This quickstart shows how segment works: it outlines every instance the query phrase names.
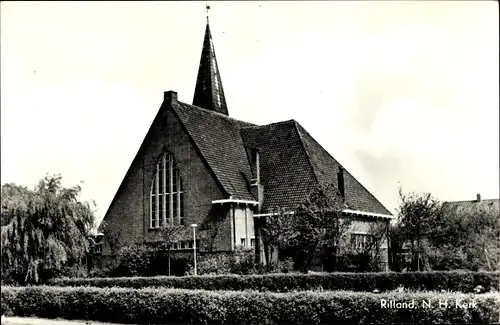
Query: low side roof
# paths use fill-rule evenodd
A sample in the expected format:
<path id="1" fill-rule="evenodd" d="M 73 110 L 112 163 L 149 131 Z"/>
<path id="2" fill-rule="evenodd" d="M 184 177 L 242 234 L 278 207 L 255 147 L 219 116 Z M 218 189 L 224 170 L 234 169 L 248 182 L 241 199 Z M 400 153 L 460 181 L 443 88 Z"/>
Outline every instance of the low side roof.
<path id="1" fill-rule="evenodd" d="M 475 200 L 471 201 L 452 201 L 443 203 L 443 209 L 448 212 L 452 212 L 468 214 L 482 209 L 496 211 L 496 213 L 500 213 L 500 199 L 484 199 L 480 201 Z"/>
<path id="2" fill-rule="evenodd" d="M 332 184 L 337 187 L 337 174 L 340 164 L 299 124 L 293 120 L 263 126 L 245 127 L 241 131 L 246 149 L 253 147 L 260 147 L 261 182 L 264 186 L 265 197 L 263 207 L 263 213 L 271 212 L 274 207 L 294 208 L 299 204 L 316 184 Z M 361 184 L 344 168 L 344 178 L 346 202 L 350 210 L 390 215 L 392 214 Z"/>
<path id="3" fill-rule="evenodd" d="M 323 184 L 332 183 L 337 187 L 338 186 L 337 177 L 337 173 L 340 167 L 344 167 L 344 181 L 346 201 L 350 209 L 355 210 L 383 214 L 392 215 L 368 190 L 347 171 L 348 170 L 336 160 L 299 124 L 295 123 L 313 170 L 319 183 Z"/>

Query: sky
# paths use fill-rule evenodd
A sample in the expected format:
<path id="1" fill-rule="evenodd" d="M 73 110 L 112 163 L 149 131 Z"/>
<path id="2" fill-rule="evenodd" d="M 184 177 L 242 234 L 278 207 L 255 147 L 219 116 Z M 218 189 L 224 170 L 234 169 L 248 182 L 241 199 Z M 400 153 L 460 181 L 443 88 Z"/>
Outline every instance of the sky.
<path id="1" fill-rule="evenodd" d="M 429 193 L 443 201 L 474 200 L 479 192 L 483 198 L 499 198 L 499 14 L 497 1 L 412 1 L 258 2 L 17 2 L 1 1 L 1 184 L 13 182 L 31 188 L 46 174 L 61 173 L 65 187 L 83 183 L 82 199 L 96 201 L 98 219 L 103 217 L 162 102 L 164 91 L 175 90 L 181 102 L 192 103 L 206 20 L 205 3 L 210 5 L 210 25 L 230 116 L 259 125 L 295 119 L 334 157 L 393 213 L 398 206 L 398 186 L 406 192 Z"/>

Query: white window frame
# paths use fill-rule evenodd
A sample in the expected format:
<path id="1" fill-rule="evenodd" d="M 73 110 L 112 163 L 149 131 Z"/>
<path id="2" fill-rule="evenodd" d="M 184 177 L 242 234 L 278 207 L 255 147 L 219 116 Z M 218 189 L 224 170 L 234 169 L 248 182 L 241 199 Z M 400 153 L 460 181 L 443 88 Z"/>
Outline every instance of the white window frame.
<path id="1" fill-rule="evenodd" d="M 355 250 L 364 249 L 365 249 L 367 245 L 369 245 L 371 240 L 373 240 L 373 235 L 366 233 L 352 233 L 351 235 L 352 241 L 351 239 L 351 244 Z"/>
<path id="2" fill-rule="evenodd" d="M 164 152 L 157 163 L 155 176 L 152 183 L 150 191 L 150 228 L 158 228 L 168 223 L 172 223 L 183 224 L 184 190 L 179 169 L 175 162 L 173 155 L 167 152 Z M 159 201 L 159 197 L 163 197 L 161 210 L 161 214 L 160 216 Z M 176 196 L 176 203 L 175 216 L 173 207 L 174 196 Z M 160 194 L 160 182 L 162 182 L 162 190 Z M 167 167 L 169 172 L 167 180 L 166 174 Z M 168 210 L 166 203 L 168 199 L 169 201 Z M 160 166 L 162 171 L 160 180 Z M 153 199 L 155 204 L 153 210 Z M 174 189 L 174 185 L 176 185 L 175 192 Z"/>

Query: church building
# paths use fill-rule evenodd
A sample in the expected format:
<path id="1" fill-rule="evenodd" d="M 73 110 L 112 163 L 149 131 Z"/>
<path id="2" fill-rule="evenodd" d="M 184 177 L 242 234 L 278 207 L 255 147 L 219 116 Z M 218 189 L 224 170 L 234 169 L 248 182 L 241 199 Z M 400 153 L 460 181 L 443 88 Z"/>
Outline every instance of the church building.
<path id="1" fill-rule="evenodd" d="M 229 113 L 231 108 L 226 101 L 209 25 L 208 18 L 207 22 L 192 105 L 180 102 L 175 91 L 165 91 L 163 102 L 117 191 L 104 217 L 106 225 L 102 254 L 110 256 L 111 252 L 107 232 L 112 231 L 125 244 L 158 242 L 160 228 L 166 224 L 185 225 L 186 231 L 185 238 L 172 245 L 174 250 L 193 250 L 193 230 L 191 225 L 196 224 L 196 249 L 200 252 L 229 252 L 238 247 L 254 248 L 257 255 L 264 261 L 262 243 L 259 236 L 259 228 L 266 217 L 278 209 L 294 210 L 317 184 L 334 184 L 346 205 L 344 215 L 354 220 L 352 234 L 362 242 L 371 223 L 378 222 L 389 222 L 393 217 L 385 207 L 337 161 L 295 120 L 282 121 L 266 125 L 257 125 L 232 118 Z"/>

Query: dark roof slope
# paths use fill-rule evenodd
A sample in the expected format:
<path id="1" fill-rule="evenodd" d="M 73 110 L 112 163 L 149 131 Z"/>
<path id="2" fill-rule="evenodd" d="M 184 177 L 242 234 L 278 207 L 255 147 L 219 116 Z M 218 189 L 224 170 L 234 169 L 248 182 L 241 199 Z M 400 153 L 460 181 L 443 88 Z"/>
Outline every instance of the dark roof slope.
<path id="1" fill-rule="evenodd" d="M 172 101 L 171 107 L 182 123 L 211 170 L 227 194 L 235 199 L 248 200 L 255 200 L 250 191 L 249 182 L 252 178 L 249 158 L 250 148 L 260 147 L 261 182 L 264 186 L 264 199 L 262 213 L 271 212 L 275 207 L 295 208 L 305 197 L 317 183 L 332 183 L 337 186 L 336 174 L 340 164 L 296 122 L 292 120 L 259 126 L 232 118 L 224 114 L 176 101 Z M 345 170 L 346 201 L 350 209 L 374 213 L 391 214 L 355 179 Z M 111 207 L 124 183 L 123 181 L 110 206 Z M 141 147 L 147 140 L 150 130 Z"/>
<path id="2" fill-rule="evenodd" d="M 368 212 L 384 214 L 391 214 L 363 185 L 359 182 L 342 166 L 307 132 L 301 125 L 295 122 L 295 124 L 303 144 L 311 166 L 317 179 L 320 184 L 332 184 L 338 188 L 337 173 L 340 167 L 344 168 L 344 182 L 346 202 L 350 209 Z"/>
<path id="3" fill-rule="evenodd" d="M 250 154 L 249 149 L 257 147 L 260 149 L 261 183 L 264 187 L 264 197 L 262 213 L 270 212 L 273 208 L 278 207 L 291 209 L 296 207 L 305 197 L 310 191 L 316 183 L 315 177 L 310 167 L 298 134 L 295 128 L 293 120 L 261 126 L 241 128 L 241 132 L 248 156 Z"/>
<path id="4" fill-rule="evenodd" d="M 443 209 L 448 212 L 461 213 L 466 214 L 470 214 L 476 211 L 485 210 L 489 210 L 496 211 L 496 213 L 500 213 L 500 199 L 486 199 L 478 202 L 477 200 L 469 201 L 459 201 L 443 202 Z"/>
<path id="5" fill-rule="evenodd" d="M 180 102 L 173 102 L 172 107 L 186 128 L 198 148 L 219 181 L 228 194 L 233 196 L 234 199 L 255 200 L 250 193 L 247 180 L 251 179 L 251 172 L 250 167 L 239 129 L 243 127 L 253 126 L 253 124 L 233 119 L 226 115 Z"/>
<path id="6" fill-rule="evenodd" d="M 270 212 L 274 207 L 294 208 L 299 204 L 316 184 L 332 184 L 337 188 L 337 173 L 340 165 L 302 126 L 293 120 L 261 126 L 242 128 L 241 132 L 248 156 L 250 148 L 256 147 L 260 148 L 261 182 L 264 186 L 264 194 L 263 213 Z M 378 200 L 349 173 L 344 169 L 345 188 L 346 202 L 350 209 L 374 213 L 391 214 Z"/>

